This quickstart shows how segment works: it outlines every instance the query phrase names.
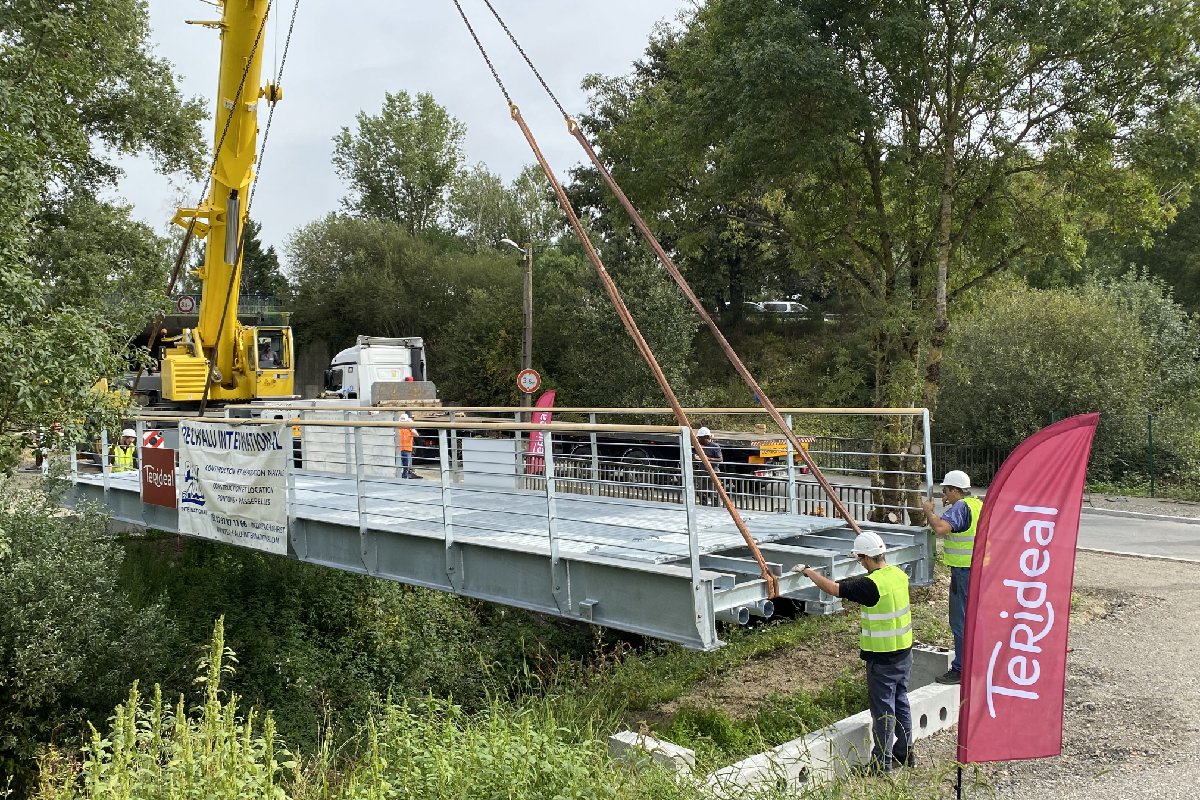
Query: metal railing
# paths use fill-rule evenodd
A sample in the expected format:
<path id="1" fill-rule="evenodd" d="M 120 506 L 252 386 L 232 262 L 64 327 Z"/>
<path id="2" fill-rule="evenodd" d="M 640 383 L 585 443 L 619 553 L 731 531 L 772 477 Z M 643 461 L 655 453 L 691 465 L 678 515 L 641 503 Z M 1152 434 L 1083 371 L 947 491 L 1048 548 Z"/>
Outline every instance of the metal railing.
<path id="1" fill-rule="evenodd" d="M 527 409 L 440 409 L 410 424 L 419 431 L 412 460 L 417 478 L 441 480 L 445 475 L 455 484 L 484 476 L 506 476 L 517 490 L 545 492 L 547 461 L 552 461 L 557 493 L 683 505 L 689 496 L 699 506 L 719 504 L 710 477 L 697 466 L 686 470 L 682 461 L 691 454 L 690 437 L 678 426 L 600 425 L 596 418 L 618 413 L 645 414 L 648 409 L 556 410 L 586 414 L 588 423 L 554 423 L 545 427 L 507 420 L 529 413 Z M 297 430 L 292 466 L 307 472 L 399 479 L 404 470 L 395 434 L 402 410 L 355 407 L 297 407 L 281 406 L 250 406 L 255 417 L 285 420 Z M 897 522 L 926 495 L 932 467 L 925 455 L 904 453 L 888 456 L 899 469 L 883 470 L 865 438 L 815 436 L 806 447 L 854 519 L 866 520 L 892 511 Z M 822 516 L 835 514 L 832 503 L 788 443 L 785 455 L 769 464 L 725 463 L 718 468 L 721 481 L 736 507 L 744 511 Z M 110 442 L 100 439 L 100 453 L 79 449 L 77 464 L 85 472 L 111 460 Z M 136 423 L 139 443 L 147 429 L 166 428 L 163 444 L 171 445 L 170 418 L 148 417 Z M 540 434 L 552 458 L 529 452 L 531 434 Z M 887 472 L 902 487 L 886 491 L 879 487 Z M 226 416 L 241 416 L 236 407 L 229 407 Z M 446 422 L 468 413 L 460 422 Z"/>

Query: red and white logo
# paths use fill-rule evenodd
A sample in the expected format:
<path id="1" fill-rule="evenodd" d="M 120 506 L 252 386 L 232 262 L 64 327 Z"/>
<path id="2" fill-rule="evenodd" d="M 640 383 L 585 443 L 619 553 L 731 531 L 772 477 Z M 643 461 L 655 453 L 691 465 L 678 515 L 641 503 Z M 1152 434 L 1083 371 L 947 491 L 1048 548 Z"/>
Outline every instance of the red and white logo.
<path id="1" fill-rule="evenodd" d="M 163 448 L 148 448 L 142 451 L 141 477 L 143 502 L 170 508 L 177 508 L 175 450 Z"/>

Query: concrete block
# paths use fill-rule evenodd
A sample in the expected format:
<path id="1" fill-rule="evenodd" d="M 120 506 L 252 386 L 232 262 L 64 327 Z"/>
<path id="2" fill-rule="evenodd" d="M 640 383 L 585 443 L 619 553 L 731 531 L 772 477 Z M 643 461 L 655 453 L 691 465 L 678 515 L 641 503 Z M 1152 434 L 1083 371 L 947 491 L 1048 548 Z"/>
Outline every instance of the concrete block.
<path id="1" fill-rule="evenodd" d="M 953 651 L 929 645 L 915 644 L 912 650 L 913 662 L 908 686 L 910 690 L 934 683 L 935 678 L 948 671 L 953 660 Z"/>
<path id="2" fill-rule="evenodd" d="M 689 774 L 695 769 L 695 752 L 690 749 L 634 731 L 622 731 L 610 736 L 608 740 L 608 751 L 611 758 L 618 759 L 627 759 L 636 758 L 639 753 L 648 755 L 657 763 L 682 774 Z"/>
<path id="3" fill-rule="evenodd" d="M 958 722 L 960 693 L 958 685 L 945 685 L 933 683 L 909 692 L 909 699 L 914 729 L 914 738 L 918 740 L 955 726 Z"/>
<path id="4" fill-rule="evenodd" d="M 862 712 L 806 736 L 731 765 L 709 775 L 705 784 L 715 797 L 735 797 L 743 795 L 748 788 L 794 790 L 825 781 L 842 774 L 854 765 L 863 763 L 870 759 L 871 737 L 870 712 Z"/>
<path id="5" fill-rule="evenodd" d="M 751 757 L 710 774 L 705 784 L 715 797 L 740 797 L 748 789 L 796 790 L 822 783 L 844 774 L 854 766 L 867 763 L 871 759 L 872 735 L 870 713 L 864 711 L 804 737 Z M 915 740 L 923 739 L 957 724 L 959 707 L 959 687 L 933 683 L 909 692 Z"/>

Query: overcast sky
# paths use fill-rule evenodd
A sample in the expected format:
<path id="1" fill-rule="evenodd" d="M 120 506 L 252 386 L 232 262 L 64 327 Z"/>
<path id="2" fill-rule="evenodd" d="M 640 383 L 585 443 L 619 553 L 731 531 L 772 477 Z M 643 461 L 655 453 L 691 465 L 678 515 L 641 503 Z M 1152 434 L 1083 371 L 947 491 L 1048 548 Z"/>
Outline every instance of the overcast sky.
<path id="1" fill-rule="evenodd" d="M 361 111 L 378 114 L 385 92 L 428 92 L 467 128 L 464 150 L 468 165 L 480 162 L 509 181 L 533 158 L 451 0 L 304 0 L 300 6 L 283 76 L 284 99 L 276 110 L 255 193 L 252 216 L 262 223 L 264 243 L 275 245 L 285 259 L 283 244 L 294 229 L 338 208 L 345 189 L 331 166 L 332 137 Z M 583 112 L 586 100 L 579 83 L 588 73 L 625 74 L 642 54 L 655 23 L 674 20 L 679 11 L 694 5 L 688 0 L 492 0 L 494 4 L 570 114 Z M 461 0 L 509 90 L 560 178 L 580 159 L 579 146 L 567 133 L 559 115 L 497 26 L 481 0 Z M 211 113 L 219 60 L 219 38 L 213 29 L 185 24 L 184 19 L 215 19 L 218 11 L 199 0 L 149 0 L 156 53 L 173 61 L 185 96 L 202 96 Z M 135 205 L 135 216 L 163 232 L 178 203 L 193 204 L 202 191 L 193 183 L 174 188 L 145 161 L 124 162 L 128 173 L 118 197 Z M 278 0 L 264 57 L 264 82 L 281 55 L 293 2 Z M 211 149 L 211 121 L 203 129 Z M 260 126 L 265 127 L 265 110 L 260 112 Z"/>

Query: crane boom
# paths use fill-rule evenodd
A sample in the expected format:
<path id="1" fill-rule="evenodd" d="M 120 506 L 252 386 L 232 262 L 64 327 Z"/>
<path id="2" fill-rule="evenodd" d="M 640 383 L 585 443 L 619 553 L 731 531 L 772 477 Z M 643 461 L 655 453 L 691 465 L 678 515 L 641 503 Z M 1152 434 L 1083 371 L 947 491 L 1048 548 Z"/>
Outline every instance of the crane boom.
<path id="1" fill-rule="evenodd" d="M 198 208 L 179 208 L 173 221 L 207 240 L 204 262 L 197 272 L 202 287 L 198 323 L 194 329 L 185 330 L 177 343 L 164 354 L 162 373 L 164 399 L 180 402 L 210 400 L 222 401 L 293 397 L 294 365 L 291 329 L 286 326 L 246 326 L 237 319 L 242 262 L 241 238 L 248 218 L 248 197 L 254 176 L 260 99 L 273 104 L 282 97 L 278 85 L 260 85 L 265 25 L 270 5 L 269 0 L 218 0 L 223 15 L 219 21 L 188 21 L 220 30 L 221 56 L 214 120 L 214 157 L 209 194 Z"/>

